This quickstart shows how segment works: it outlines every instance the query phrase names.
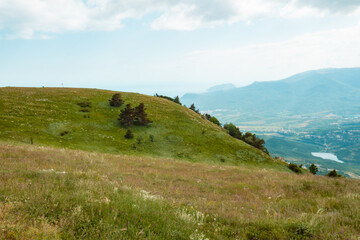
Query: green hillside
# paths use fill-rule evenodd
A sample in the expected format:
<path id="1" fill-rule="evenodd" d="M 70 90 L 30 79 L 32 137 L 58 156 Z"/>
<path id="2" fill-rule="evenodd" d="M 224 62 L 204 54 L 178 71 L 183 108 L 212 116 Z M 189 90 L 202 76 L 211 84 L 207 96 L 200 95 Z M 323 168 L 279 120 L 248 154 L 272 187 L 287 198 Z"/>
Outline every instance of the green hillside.
<path id="1" fill-rule="evenodd" d="M 148 126 L 131 126 L 135 139 L 124 139 L 126 129 L 119 125 L 117 119 L 122 108 L 110 107 L 108 101 L 115 92 L 90 89 L 28 88 L 0 88 L 0 239 L 13 240 L 52 239 L 160 239 L 199 240 L 222 239 L 276 240 L 299 239 L 357 239 L 360 235 L 360 181 L 350 179 L 315 176 L 305 171 L 301 174 L 292 173 L 283 162 L 276 161 L 260 151 L 230 136 L 221 128 L 183 106 L 161 98 L 132 93 L 121 93 L 124 101 L 135 106 L 143 102 L 149 117 L 153 122 Z M 89 107 L 79 107 L 78 102 L 91 102 Z"/>
<path id="2" fill-rule="evenodd" d="M 109 153 L 139 155 L 157 156 L 188 160 L 196 162 L 200 161 L 234 165 L 245 164 L 258 164 L 284 168 L 283 164 L 274 164 L 273 160 L 260 151 L 242 142 L 231 137 L 221 128 L 213 124 L 187 108 L 164 99 L 135 93 L 120 93 L 125 103 L 119 108 L 110 106 L 108 101 L 115 92 L 91 89 L 39 88 L 0 88 L 0 140 L 35 144 Z M 134 107 L 143 101 L 146 111 L 150 120 L 154 122 L 147 126 L 131 126 L 134 135 L 134 139 L 125 139 L 126 128 L 120 126 L 117 120 L 121 110 L 128 102 Z M 83 108 L 78 105 L 79 102 L 90 102 L 92 106 Z"/>

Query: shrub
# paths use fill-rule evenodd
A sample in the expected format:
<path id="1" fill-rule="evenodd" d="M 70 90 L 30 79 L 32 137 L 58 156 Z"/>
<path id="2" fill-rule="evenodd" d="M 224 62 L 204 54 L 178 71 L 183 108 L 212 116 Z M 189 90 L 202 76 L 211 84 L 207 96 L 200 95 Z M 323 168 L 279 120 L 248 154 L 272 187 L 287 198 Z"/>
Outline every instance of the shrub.
<path id="1" fill-rule="evenodd" d="M 111 100 L 109 100 L 109 102 L 110 106 L 115 107 L 120 107 L 123 103 L 123 99 L 122 101 L 120 93 L 117 93 L 113 95 Z"/>
<path id="2" fill-rule="evenodd" d="M 226 129 L 231 136 L 234 137 L 238 139 L 242 139 L 242 134 L 239 129 L 240 128 L 237 128 L 233 123 L 229 123 L 224 125 L 224 129 Z"/>
<path id="3" fill-rule="evenodd" d="M 169 96 L 159 95 L 156 93 L 154 96 L 156 97 L 163 98 L 176 103 L 180 105 L 182 105 L 180 101 L 178 96 L 174 97 L 176 98 L 167 97 Z"/>
<path id="4" fill-rule="evenodd" d="M 87 108 L 85 107 L 91 108 L 91 102 L 80 102 L 76 104 L 83 108 Z"/>
<path id="5" fill-rule="evenodd" d="M 134 136 L 131 130 L 129 129 L 128 129 L 124 137 L 127 139 L 131 139 L 135 137 Z"/>
<path id="6" fill-rule="evenodd" d="M 342 175 L 338 174 L 336 170 L 335 169 L 331 171 L 325 176 L 332 177 L 342 177 Z"/>
<path id="7" fill-rule="evenodd" d="M 153 135 L 149 135 L 149 138 L 151 142 L 154 142 L 154 136 Z"/>
<path id="8" fill-rule="evenodd" d="M 211 122 L 219 126 L 221 126 L 221 125 L 220 121 L 216 118 L 217 117 L 211 116 L 209 120 Z"/>
<path id="9" fill-rule="evenodd" d="M 64 136 L 68 134 L 70 132 L 66 131 L 64 131 L 60 133 L 60 136 Z"/>
<path id="10" fill-rule="evenodd" d="M 291 163 L 288 165 L 288 167 L 289 169 L 296 173 L 301 173 L 301 171 L 302 173 L 301 168 L 298 168 L 300 167 L 295 164 Z"/>
<path id="11" fill-rule="evenodd" d="M 315 175 L 317 174 L 318 170 L 317 166 L 315 164 L 311 164 L 309 168 L 310 172 Z"/>

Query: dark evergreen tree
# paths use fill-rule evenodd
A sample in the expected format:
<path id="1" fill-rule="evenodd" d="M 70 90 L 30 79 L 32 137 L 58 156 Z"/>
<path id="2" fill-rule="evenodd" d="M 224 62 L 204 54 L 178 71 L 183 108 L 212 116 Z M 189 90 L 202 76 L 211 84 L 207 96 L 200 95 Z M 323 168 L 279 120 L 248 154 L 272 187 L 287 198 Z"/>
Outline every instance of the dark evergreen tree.
<path id="1" fill-rule="evenodd" d="M 332 177 L 342 177 L 342 175 L 338 174 L 336 170 L 335 169 L 331 171 L 325 176 Z"/>
<path id="2" fill-rule="evenodd" d="M 317 174 L 318 170 L 317 166 L 315 164 L 311 164 L 309 168 L 310 172 L 315 175 Z"/>
<path id="3" fill-rule="evenodd" d="M 144 103 L 140 103 L 134 110 L 133 115 L 134 113 L 134 119 L 135 123 L 139 124 L 140 125 L 146 125 L 151 122 L 147 117 L 147 115 L 145 111 L 145 108 Z"/>
<path id="4" fill-rule="evenodd" d="M 179 96 L 176 96 L 173 101 L 176 103 L 181 105 L 181 103 L 179 99 Z"/>
<path id="5" fill-rule="evenodd" d="M 123 99 L 122 101 L 121 96 L 119 93 L 117 93 L 113 95 L 111 100 L 109 100 L 110 107 L 111 106 L 116 107 L 120 107 L 123 103 Z"/>
<path id="6" fill-rule="evenodd" d="M 194 104 L 194 103 L 188 108 L 197 113 L 199 113 L 199 109 L 196 109 L 195 105 Z"/>
<path id="7" fill-rule="evenodd" d="M 127 128 L 133 125 L 134 121 L 134 109 L 130 107 L 132 106 L 129 104 L 127 104 L 125 108 L 121 110 L 119 117 L 118 121 L 119 119 L 120 124 Z"/>
<path id="8" fill-rule="evenodd" d="M 211 115 L 206 113 L 202 116 L 206 117 L 204 118 L 210 121 Z"/>

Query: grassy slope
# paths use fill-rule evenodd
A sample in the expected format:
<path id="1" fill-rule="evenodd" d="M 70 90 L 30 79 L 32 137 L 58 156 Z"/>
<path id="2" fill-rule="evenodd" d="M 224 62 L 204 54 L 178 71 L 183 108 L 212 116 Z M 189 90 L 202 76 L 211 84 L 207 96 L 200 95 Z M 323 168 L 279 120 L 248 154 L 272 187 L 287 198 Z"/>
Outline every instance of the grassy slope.
<path id="1" fill-rule="evenodd" d="M 253 163 L 275 167 L 284 168 L 282 165 L 276 164 L 268 157 L 260 151 L 240 141 L 235 140 L 218 127 L 186 108 L 164 99 L 133 93 L 121 93 L 126 103 L 131 103 L 133 107 L 144 101 L 149 118 L 153 121 L 150 127 L 136 126 L 132 127 L 135 138 L 127 141 L 124 137 L 126 130 L 118 125 L 117 119 L 121 108 L 110 107 L 108 101 L 114 92 L 102 90 L 86 89 L 40 88 L 0 88 L 0 140 L 30 143 L 30 137 L 37 144 L 109 153 L 159 156 L 185 159 L 196 162 L 201 161 L 232 164 Z M 90 100 L 92 106 L 89 113 L 80 112 L 81 108 L 76 103 Z M 154 135 L 154 142 L 150 141 L 149 135 Z M 65 131 L 70 133 L 64 136 L 59 135 Z M 141 138 L 141 143 L 137 144 L 137 138 Z"/>
<path id="2" fill-rule="evenodd" d="M 204 163 L 194 163 L 157 158 L 94 153 L 73 150 L 25 145 L 16 145 L 0 143 L 0 239 L 206 239 L 357 239 L 360 235 L 360 188 L 359 181 L 347 179 L 331 179 L 326 177 L 307 175 L 301 175 L 250 166 L 217 166 Z"/>
<path id="3" fill-rule="evenodd" d="M 187 109 L 166 100 L 132 93 L 123 93 L 124 100 L 128 103 L 137 104 L 143 101 L 148 109 L 149 116 L 154 122 L 151 127 L 133 127 L 135 137 L 143 136 L 142 144 L 124 138 L 125 130 L 119 127 L 116 120 L 120 109 L 109 107 L 107 101 L 113 93 L 109 91 L 81 89 L 40 89 L 0 88 L 0 239 L 203 239 L 207 238 L 214 239 L 356 239 L 360 234 L 360 210 L 359 181 L 345 179 L 332 179 L 307 175 L 296 175 L 287 171 L 283 164 L 278 164 L 257 150 L 240 141 L 235 141 L 220 129 Z M 93 106 L 90 113 L 82 113 L 76 102 L 91 100 Z M 31 136 L 35 145 L 45 145 L 54 147 L 29 146 Z M 66 136 L 59 136 L 62 131 L 70 131 Z M 154 143 L 149 138 L 150 134 L 154 135 Z M 188 160 L 193 162 L 177 161 L 173 160 Z"/>

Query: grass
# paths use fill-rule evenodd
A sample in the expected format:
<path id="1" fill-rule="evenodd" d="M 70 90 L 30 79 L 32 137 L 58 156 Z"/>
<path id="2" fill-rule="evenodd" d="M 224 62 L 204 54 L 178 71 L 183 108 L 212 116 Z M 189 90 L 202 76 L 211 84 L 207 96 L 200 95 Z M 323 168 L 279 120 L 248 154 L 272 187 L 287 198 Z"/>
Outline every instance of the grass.
<path id="1" fill-rule="evenodd" d="M 125 104 L 130 103 L 135 106 L 142 102 L 144 103 L 149 117 L 153 122 L 150 127 L 136 126 L 131 127 L 135 139 L 130 140 L 123 138 L 127 130 L 119 125 L 117 119 L 122 108 L 110 107 L 109 102 L 114 92 L 102 90 L 88 89 L 42 88 L 8 88 L 0 88 L 0 140 L 12 142 L 33 143 L 39 145 L 61 147 L 106 153 L 124 154 L 142 156 L 167 157 L 195 162 L 207 162 L 231 165 L 251 164 L 282 169 L 287 169 L 282 164 L 278 164 L 264 153 L 246 144 L 231 137 L 221 128 L 202 118 L 197 114 L 183 106 L 161 98 L 132 93 L 121 93 Z M 85 108 L 78 105 L 78 103 L 86 103 Z"/>
<path id="2" fill-rule="evenodd" d="M 0 143 L 0 238 L 7 239 L 207 239 L 358 239 L 360 235 L 360 188 L 359 181 L 341 178 L 335 179 L 307 174 L 300 175 L 252 166 L 222 166 L 203 163 L 194 163 L 164 158 L 157 158 L 108 154 L 37 146 Z"/>
<path id="3" fill-rule="evenodd" d="M 222 129 L 184 107 L 164 99 L 132 93 L 121 93 L 125 103 L 138 104 L 144 101 L 149 117 L 153 122 L 149 127 L 135 126 L 131 128 L 135 136 L 130 140 L 124 138 L 126 129 L 118 125 L 117 119 L 121 108 L 110 107 L 108 101 L 115 92 L 89 89 L 29 88 L 0 88 L 0 239 L 189 239 L 194 240 L 217 239 L 358 239 L 360 235 L 360 188 L 359 181 L 341 178 L 335 179 L 307 174 L 294 174 L 282 163 L 274 160 L 259 150 L 231 137 Z M 79 106 L 80 101 L 87 104 L 83 107 Z"/>

